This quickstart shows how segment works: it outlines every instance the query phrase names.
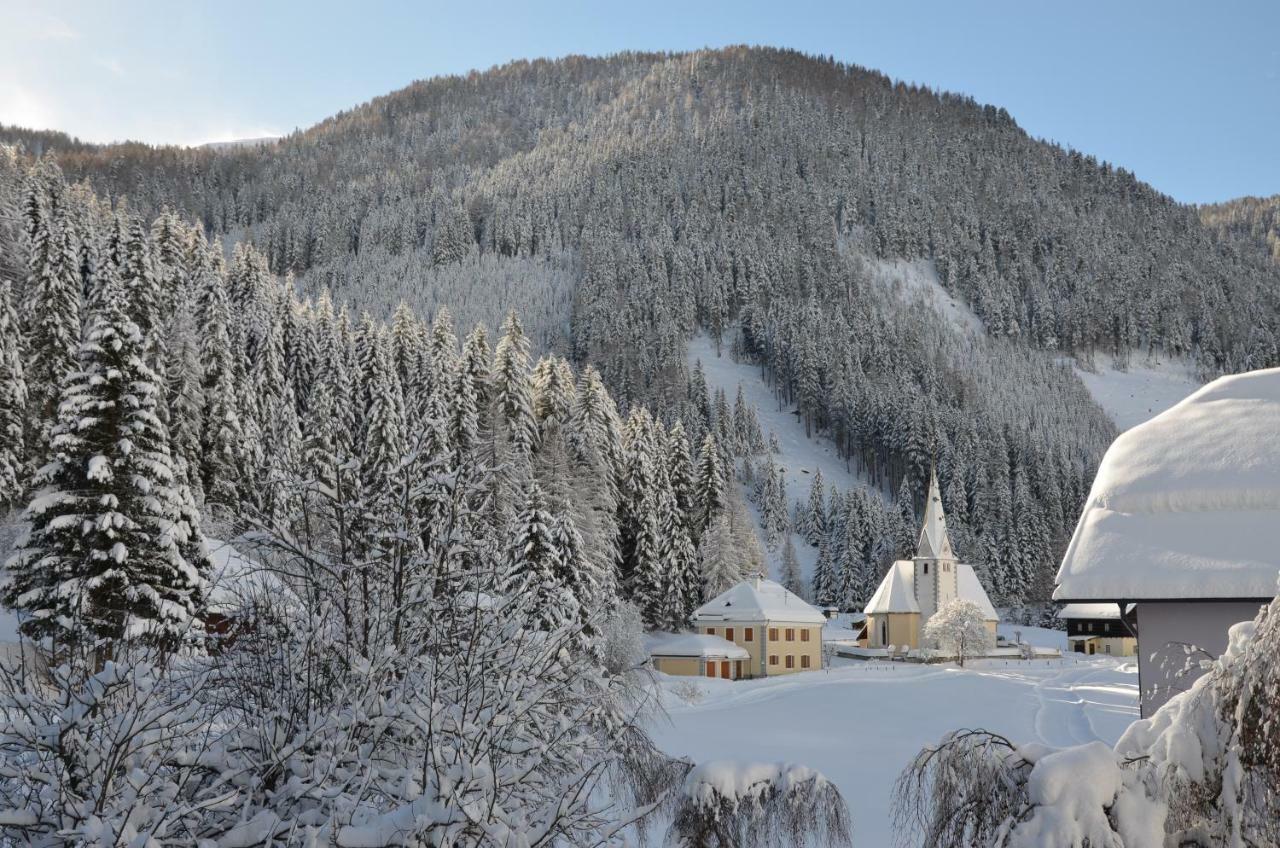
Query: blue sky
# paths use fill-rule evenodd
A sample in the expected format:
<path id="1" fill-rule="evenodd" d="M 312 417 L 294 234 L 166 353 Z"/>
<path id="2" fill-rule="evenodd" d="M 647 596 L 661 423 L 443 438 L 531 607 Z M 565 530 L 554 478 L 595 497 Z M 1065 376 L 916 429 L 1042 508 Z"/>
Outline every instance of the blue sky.
<path id="1" fill-rule="evenodd" d="M 1196 203 L 1280 191 L 1280 1 L 1174 0 L 931 2 L 912 0 L 817 2 L 512 2 L 392 3 L 314 0 L 306 3 L 175 0 L 164 2 L 79 2 L 0 0 L 0 122 L 57 128 L 93 141 L 133 138 L 155 143 L 187 143 L 285 133 L 417 79 L 490 66 L 513 59 L 638 49 L 680 50 L 739 43 L 787 46 L 882 70 L 891 76 L 973 96 L 1005 107 L 1026 130 L 1124 166 L 1179 200 Z"/>

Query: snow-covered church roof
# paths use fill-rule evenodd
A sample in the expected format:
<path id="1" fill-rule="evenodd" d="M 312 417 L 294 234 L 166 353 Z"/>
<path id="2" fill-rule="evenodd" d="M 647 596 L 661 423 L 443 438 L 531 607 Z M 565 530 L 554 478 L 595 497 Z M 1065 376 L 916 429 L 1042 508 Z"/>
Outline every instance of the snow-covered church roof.
<path id="1" fill-rule="evenodd" d="M 881 583 L 864 608 L 866 614 L 904 613 L 917 613 L 921 612 L 915 596 L 914 585 L 914 562 L 901 560 L 893 563 Z"/>
<path id="2" fill-rule="evenodd" d="M 701 620 L 713 619 L 731 621 L 777 621 L 797 623 L 825 623 L 826 617 L 818 610 L 778 583 L 764 579 L 754 579 L 739 583 L 697 609 L 693 618 Z"/>
<path id="3" fill-rule="evenodd" d="M 1058 574 L 1054 599 L 1080 601 L 1180 599 L 1259 599 L 1275 597 L 1280 565 L 1280 550 L 1273 539 L 1280 524 L 1280 369 L 1268 369 L 1217 379 L 1156 417 L 1121 434 L 1105 454 Z"/>
<path id="4" fill-rule="evenodd" d="M 909 613 L 921 613 L 920 608 L 916 599 L 914 580 L 916 572 L 915 563 L 910 560 L 899 560 L 892 565 L 864 609 L 866 614 Z M 982 610 L 985 620 L 998 621 L 999 617 L 972 567 L 964 563 L 955 563 L 957 582 L 957 598 L 972 602 Z"/>

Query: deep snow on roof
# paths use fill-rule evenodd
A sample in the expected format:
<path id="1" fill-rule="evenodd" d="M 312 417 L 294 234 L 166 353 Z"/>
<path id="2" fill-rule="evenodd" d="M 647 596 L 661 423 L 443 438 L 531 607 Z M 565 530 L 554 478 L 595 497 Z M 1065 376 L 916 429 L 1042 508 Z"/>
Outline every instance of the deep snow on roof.
<path id="1" fill-rule="evenodd" d="M 1221 378 L 1204 387 L 1160 415 L 1119 435 L 1104 457 L 1058 575 L 1055 599 L 1100 601 L 1197 598 L 1270 598 L 1275 595 L 1280 559 L 1273 537 L 1280 524 L 1280 369 L 1269 369 Z"/>
<path id="2" fill-rule="evenodd" d="M 868 614 L 905 613 L 917 613 L 922 612 L 915 598 L 914 585 L 914 562 L 901 560 L 893 563 L 875 592 L 863 610 Z"/>
<path id="3" fill-rule="evenodd" d="M 909 560 L 899 560 L 892 565 L 865 608 L 867 614 L 904 613 L 921 613 L 916 598 L 914 583 L 915 571 L 914 562 Z M 972 566 L 964 563 L 955 563 L 957 578 L 957 597 L 972 602 L 981 609 L 986 620 L 998 622 L 999 618 Z"/>
<path id="4" fill-rule="evenodd" d="M 1075 603 L 1065 605 L 1057 614 L 1057 618 L 1065 620 L 1084 619 L 1120 619 L 1119 605 L 1114 603 Z"/>
<path id="5" fill-rule="evenodd" d="M 970 565 L 963 563 L 958 563 L 956 567 L 958 584 L 957 590 L 959 598 L 973 603 L 981 609 L 984 615 L 984 619 L 990 621 L 998 621 L 999 617 L 974 570 Z"/>
<path id="6" fill-rule="evenodd" d="M 278 576 L 245 555 L 229 543 L 216 539 L 206 539 L 212 567 L 209 580 L 210 584 L 208 607 L 212 612 L 225 613 L 234 612 L 241 609 L 261 596 L 270 595 L 280 598 L 282 586 Z"/>
<path id="7" fill-rule="evenodd" d="M 650 656 L 696 657 L 710 657 L 732 659 L 748 659 L 750 655 L 747 650 L 718 636 L 689 633 L 653 633 L 646 639 L 646 646 Z"/>
<path id="8" fill-rule="evenodd" d="M 755 579 L 742 582 L 717 596 L 696 610 L 693 617 L 697 619 L 716 619 L 734 621 L 780 621 L 800 623 L 825 623 L 826 619 L 821 612 L 781 585 L 773 581 L 762 579 Z"/>

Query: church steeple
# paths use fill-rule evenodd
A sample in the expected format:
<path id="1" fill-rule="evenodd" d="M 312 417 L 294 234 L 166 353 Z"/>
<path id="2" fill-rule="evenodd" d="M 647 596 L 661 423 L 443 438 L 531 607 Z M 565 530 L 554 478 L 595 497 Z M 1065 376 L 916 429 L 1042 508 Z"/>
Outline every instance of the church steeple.
<path id="1" fill-rule="evenodd" d="M 918 543 L 917 558 L 941 559 L 955 559 L 946 530 L 945 518 L 935 470 L 931 470 L 930 484 L 924 512 L 923 524 Z"/>

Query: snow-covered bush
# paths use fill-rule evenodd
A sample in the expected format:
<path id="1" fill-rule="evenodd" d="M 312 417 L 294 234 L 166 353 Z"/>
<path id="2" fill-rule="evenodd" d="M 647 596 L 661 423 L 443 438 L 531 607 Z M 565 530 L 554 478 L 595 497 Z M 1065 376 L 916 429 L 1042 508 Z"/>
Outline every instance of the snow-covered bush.
<path id="1" fill-rule="evenodd" d="M 984 613 L 975 603 L 962 599 L 956 599 L 946 604 L 931 617 L 924 627 L 924 639 L 927 644 L 955 656 L 959 665 L 963 666 L 965 659 L 993 646 L 994 636 L 987 630 Z"/>
<path id="2" fill-rule="evenodd" d="M 752 764 L 718 761 L 701 764 L 688 773 L 681 789 L 672 825 L 667 835 L 667 844 L 684 848 L 751 848 L 784 845 L 802 847 L 809 845 L 833 848 L 851 845 L 851 825 L 845 803 L 838 790 L 821 774 L 804 767 L 786 763 Z"/>
<path id="3" fill-rule="evenodd" d="M 633 670 L 642 665 L 649 658 L 644 643 L 644 627 L 639 610 L 635 605 L 624 601 L 607 615 L 601 629 L 600 650 L 602 666 L 611 674 L 616 675 Z"/>
<path id="4" fill-rule="evenodd" d="M 1280 649 L 1280 601 L 1272 601 L 1255 620 L 1232 627 L 1228 649 L 1189 690 L 1174 697 L 1152 717 L 1133 723 L 1113 749 L 1097 742 L 1058 751 L 1019 746 L 986 731 L 960 731 L 921 752 L 899 778 L 895 799 L 895 822 L 901 842 L 920 834 L 931 847 L 990 846 L 997 848 L 1158 848 L 1171 844 L 1184 848 L 1250 848 L 1280 845 Z"/>

